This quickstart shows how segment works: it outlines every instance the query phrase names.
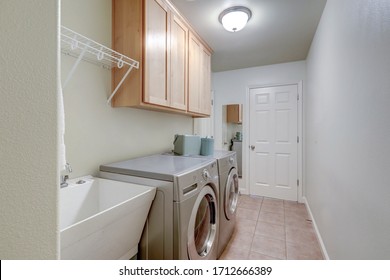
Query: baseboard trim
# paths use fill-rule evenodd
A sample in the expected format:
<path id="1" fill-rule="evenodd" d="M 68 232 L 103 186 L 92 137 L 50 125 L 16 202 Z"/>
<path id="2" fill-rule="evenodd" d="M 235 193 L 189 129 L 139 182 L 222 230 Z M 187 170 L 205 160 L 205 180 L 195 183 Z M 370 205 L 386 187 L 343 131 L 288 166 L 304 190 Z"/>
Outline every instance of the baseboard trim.
<path id="1" fill-rule="evenodd" d="M 312 214 L 307 198 L 304 195 L 303 200 L 303 201 L 306 206 L 309 213 L 309 215 L 313 223 L 314 227 L 318 240 L 319 241 L 322 252 L 323 255 L 326 260 L 330 260 L 329 256 L 327 252 L 326 248 L 320 233 L 313 215 Z"/>

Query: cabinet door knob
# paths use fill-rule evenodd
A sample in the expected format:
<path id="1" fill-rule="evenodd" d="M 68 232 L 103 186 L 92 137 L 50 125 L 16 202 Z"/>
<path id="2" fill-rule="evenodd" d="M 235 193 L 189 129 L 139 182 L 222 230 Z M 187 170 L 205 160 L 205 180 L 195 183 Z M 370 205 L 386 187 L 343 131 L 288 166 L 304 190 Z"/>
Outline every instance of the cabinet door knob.
<path id="1" fill-rule="evenodd" d="M 253 152 L 255 150 L 255 146 L 253 145 L 251 145 L 250 148 Z"/>

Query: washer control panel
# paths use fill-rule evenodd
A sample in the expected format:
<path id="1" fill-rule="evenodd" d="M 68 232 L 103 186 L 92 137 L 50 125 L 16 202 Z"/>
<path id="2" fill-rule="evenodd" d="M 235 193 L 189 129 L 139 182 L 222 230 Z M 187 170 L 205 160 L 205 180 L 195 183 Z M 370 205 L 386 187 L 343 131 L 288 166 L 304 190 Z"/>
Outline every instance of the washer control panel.
<path id="1" fill-rule="evenodd" d="M 177 187 L 173 188 L 174 192 L 174 201 L 181 201 L 189 197 L 197 194 L 205 185 L 209 185 L 217 187 L 219 186 L 218 166 L 216 160 L 213 159 L 208 163 L 198 167 L 187 173 L 183 173 L 176 177 L 176 182 L 175 183 Z"/>

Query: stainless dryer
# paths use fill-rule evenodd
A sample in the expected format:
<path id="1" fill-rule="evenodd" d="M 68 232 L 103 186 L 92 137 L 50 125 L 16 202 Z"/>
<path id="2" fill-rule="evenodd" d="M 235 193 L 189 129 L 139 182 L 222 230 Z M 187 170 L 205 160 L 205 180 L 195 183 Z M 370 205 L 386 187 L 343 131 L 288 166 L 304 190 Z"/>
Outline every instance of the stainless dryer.
<path id="1" fill-rule="evenodd" d="M 141 239 L 139 249 L 139 258 L 163 260 L 176 259 L 217 259 L 219 223 L 218 199 L 219 195 L 219 182 L 217 165 L 215 159 L 205 158 L 181 157 L 165 155 L 154 155 L 100 166 L 100 177 L 158 187 Z"/>
<path id="2" fill-rule="evenodd" d="M 214 151 L 213 157 L 217 160 L 220 185 L 220 205 L 219 209 L 220 215 L 220 228 L 218 248 L 218 258 L 221 256 L 233 233 L 236 220 L 236 212 L 239 195 L 239 188 L 237 166 L 236 152 L 228 151 Z"/>

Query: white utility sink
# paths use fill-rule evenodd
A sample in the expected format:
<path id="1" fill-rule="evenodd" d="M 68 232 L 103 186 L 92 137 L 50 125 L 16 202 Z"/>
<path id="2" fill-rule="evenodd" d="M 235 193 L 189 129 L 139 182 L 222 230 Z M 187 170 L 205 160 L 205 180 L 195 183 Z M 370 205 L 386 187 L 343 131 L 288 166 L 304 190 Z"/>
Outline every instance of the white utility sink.
<path id="1" fill-rule="evenodd" d="M 156 192 L 156 188 L 152 187 L 86 176 L 68 181 L 68 186 L 60 189 L 60 221 L 61 259 L 72 259 L 76 260 L 85 259 L 129 259 L 138 252 L 138 245 L 147 216 Z"/>

